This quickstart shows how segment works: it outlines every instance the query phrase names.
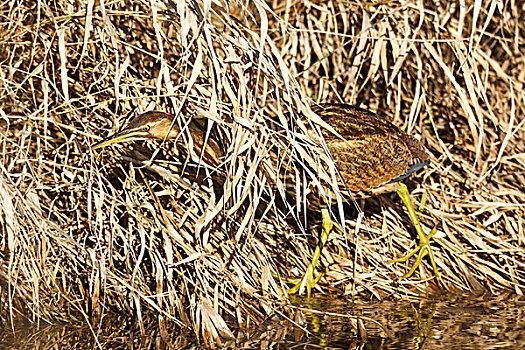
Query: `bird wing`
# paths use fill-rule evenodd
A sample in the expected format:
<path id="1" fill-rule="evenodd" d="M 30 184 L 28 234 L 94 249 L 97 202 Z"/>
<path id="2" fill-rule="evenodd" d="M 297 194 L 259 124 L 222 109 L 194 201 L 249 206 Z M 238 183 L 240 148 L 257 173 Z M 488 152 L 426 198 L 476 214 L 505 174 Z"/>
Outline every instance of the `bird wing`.
<path id="1" fill-rule="evenodd" d="M 347 188 L 351 191 L 370 191 L 393 181 L 400 181 L 425 165 L 426 158 L 420 160 L 417 156 L 426 157 L 424 149 L 417 141 L 384 118 L 372 112 L 349 105 L 335 104 L 314 106 L 313 111 L 317 114 L 339 134 L 338 136 L 325 129 L 321 130 L 334 162 Z"/>
<path id="2" fill-rule="evenodd" d="M 346 186 L 350 191 L 368 191 L 379 187 L 405 174 L 409 168 L 409 162 L 411 158 L 410 152 L 406 146 L 382 135 L 371 135 L 364 139 L 354 140 L 336 140 L 328 141 L 327 144 L 335 164 Z"/>
<path id="3" fill-rule="evenodd" d="M 386 119 L 381 117 L 374 113 L 354 106 L 343 104 L 322 104 L 311 109 L 322 118 L 326 123 L 330 125 L 346 140 L 362 140 L 374 135 L 388 135 L 397 134 L 400 130 L 394 125 Z M 330 140 L 340 138 L 324 128 L 322 131 L 325 140 Z"/>

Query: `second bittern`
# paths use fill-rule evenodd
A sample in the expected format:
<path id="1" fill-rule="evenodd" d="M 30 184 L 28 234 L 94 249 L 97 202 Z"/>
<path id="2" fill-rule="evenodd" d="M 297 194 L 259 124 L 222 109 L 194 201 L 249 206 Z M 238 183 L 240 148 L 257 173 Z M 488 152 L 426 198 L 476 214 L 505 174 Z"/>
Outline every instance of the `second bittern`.
<path id="1" fill-rule="evenodd" d="M 428 164 L 428 154 L 423 145 L 416 139 L 409 135 L 387 120 L 371 112 L 353 106 L 341 104 L 322 104 L 311 109 L 334 129 L 337 134 L 322 128 L 322 134 L 334 162 L 341 176 L 342 193 L 346 193 L 352 197 L 365 197 L 393 191 L 397 191 L 406 206 L 419 238 L 419 245 L 405 256 L 392 262 L 403 262 L 418 253 L 415 264 L 403 278 L 409 278 L 421 262 L 424 256 L 428 254 L 436 277 L 439 281 L 437 266 L 430 245 L 430 239 L 436 232 L 435 228 L 427 236 L 423 231 L 409 196 L 407 188 L 401 181 Z M 142 114 L 135 118 L 119 132 L 93 145 L 94 149 L 126 141 L 145 139 L 156 139 L 163 140 L 181 138 L 181 128 L 173 114 L 155 111 Z M 222 150 L 213 138 L 206 138 L 206 128 L 200 124 L 192 121 L 183 127 L 187 127 L 198 155 L 211 165 L 218 165 L 223 154 Z M 313 258 L 304 277 L 293 281 L 296 285 L 288 291 L 293 294 L 305 286 L 309 295 L 319 278 L 314 278 L 313 273 L 323 247 L 326 243 L 333 225 L 327 209 L 322 209 L 322 230 L 320 242 L 315 250 Z"/>

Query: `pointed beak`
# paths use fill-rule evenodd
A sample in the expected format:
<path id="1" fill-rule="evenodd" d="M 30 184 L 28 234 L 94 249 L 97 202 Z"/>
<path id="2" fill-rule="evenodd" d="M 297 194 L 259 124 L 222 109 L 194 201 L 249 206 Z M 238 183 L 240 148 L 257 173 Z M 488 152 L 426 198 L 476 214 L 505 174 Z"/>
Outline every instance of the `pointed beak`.
<path id="1" fill-rule="evenodd" d="M 92 150 L 95 150 L 101 148 L 118 143 L 128 141 L 132 141 L 146 139 L 150 137 L 148 133 L 142 130 L 125 129 L 112 135 L 92 145 Z"/>

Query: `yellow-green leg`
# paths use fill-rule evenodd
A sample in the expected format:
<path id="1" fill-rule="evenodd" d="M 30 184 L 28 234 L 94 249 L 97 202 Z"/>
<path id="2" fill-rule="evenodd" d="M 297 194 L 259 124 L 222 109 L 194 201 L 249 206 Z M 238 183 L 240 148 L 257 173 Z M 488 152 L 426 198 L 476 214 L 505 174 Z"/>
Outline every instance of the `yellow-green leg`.
<path id="1" fill-rule="evenodd" d="M 430 239 L 436 234 L 437 230 L 435 227 L 428 236 L 424 234 L 411 200 L 408 190 L 405 184 L 401 183 L 397 192 L 404 203 L 407 209 L 412 222 L 414 225 L 420 240 L 419 245 L 405 256 L 401 258 L 392 260 L 390 263 L 405 262 L 414 255 L 419 252 L 415 263 L 407 274 L 401 277 L 401 279 L 409 278 L 420 264 L 424 256 L 428 254 L 437 280 L 439 281 L 440 279 L 437 267 L 430 244 Z"/>
<path id="2" fill-rule="evenodd" d="M 321 254 L 321 251 L 327 242 L 330 231 L 333 229 L 333 223 L 330 217 L 329 210 L 326 208 L 321 209 L 322 219 L 322 230 L 320 239 L 319 243 L 316 248 L 311 262 L 308 267 L 307 271 L 303 277 L 299 279 L 283 279 L 283 282 L 295 284 L 292 288 L 288 289 L 288 294 L 294 294 L 298 292 L 303 288 L 306 287 L 307 292 L 307 296 L 310 297 L 311 291 L 320 279 L 325 273 L 322 273 L 318 276 L 314 278 L 314 270 L 317 264 Z"/>

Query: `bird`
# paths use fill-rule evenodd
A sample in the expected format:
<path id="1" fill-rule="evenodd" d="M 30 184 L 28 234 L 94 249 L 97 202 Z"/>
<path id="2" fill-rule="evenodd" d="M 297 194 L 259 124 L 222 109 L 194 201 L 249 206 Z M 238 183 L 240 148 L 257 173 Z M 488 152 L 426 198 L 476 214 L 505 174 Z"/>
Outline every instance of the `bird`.
<path id="1" fill-rule="evenodd" d="M 427 236 L 423 231 L 406 186 L 403 181 L 429 164 L 429 154 L 425 147 L 414 137 L 408 134 L 382 116 L 362 108 L 346 104 L 323 103 L 315 105 L 310 109 L 333 129 L 321 128 L 321 133 L 335 166 L 340 174 L 340 192 L 353 198 L 363 198 L 396 191 L 405 205 L 419 238 L 419 244 L 402 258 L 391 260 L 390 263 L 405 262 L 417 253 L 417 259 L 411 269 L 401 279 L 409 278 L 421 263 L 423 258 L 428 254 L 436 279 L 440 281 L 438 270 L 430 244 L 430 240 L 437 231 L 435 227 Z M 209 164 L 217 166 L 225 156 L 224 148 L 215 140 L 207 135 L 204 123 L 194 118 L 184 125 L 180 125 L 175 115 L 159 111 L 149 111 L 135 117 L 118 132 L 92 145 L 93 150 L 123 142 L 145 139 L 167 140 L 174 139 L 182 145 L 181 129 L 188 128 L 197 156 Z M 308 296 L 323 274 L 314 278 L 313 273 L 333 225 L 328 209 L 324 206 L 321 210 L 322 223 L 321 236 L 305 275 L 298 279 L 284 279 L 294 285 L 287 291 L 292 294 L 306 289 Z M 315 131 L 309 127 L 308 132 L 312 140 L 317 139 Z"/>

